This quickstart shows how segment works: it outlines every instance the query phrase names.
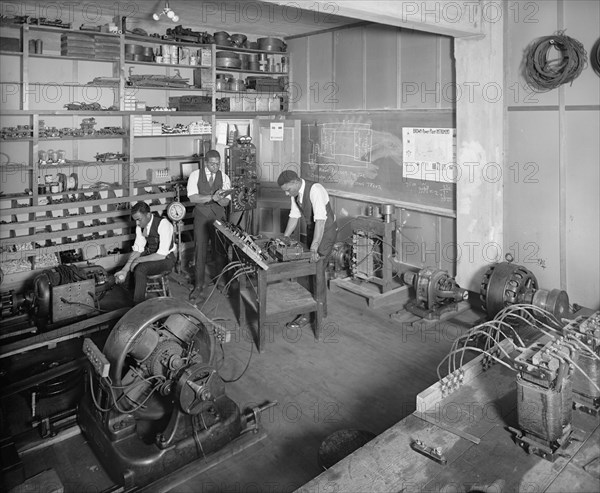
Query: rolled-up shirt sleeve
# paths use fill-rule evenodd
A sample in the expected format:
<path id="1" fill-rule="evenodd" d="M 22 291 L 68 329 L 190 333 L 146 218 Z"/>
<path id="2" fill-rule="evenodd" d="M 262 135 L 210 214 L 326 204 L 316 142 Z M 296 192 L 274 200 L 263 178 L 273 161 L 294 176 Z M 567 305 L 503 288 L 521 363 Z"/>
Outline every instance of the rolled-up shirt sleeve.
<path id="1" fill-rule="evenodd" d="M 136 236 L 132 249 L 135 252 L 143 253 L 147 242 L 146 238 L 143 236 L 141 228 L 138 226 L 136 226 Z"/>
<path id="2" fill-rule="evenodd" d="M 326 206 L 329 201 L 329 197 L 327 192 L 323 186 L 319 183 L 315 183 L 312 187 L 310 191 L 310 199 L 313 206 L 313 212 L 314 220 L 327 220 L 327 213 Z"/>
<path id="3" fill-rule="evenodd" d="M 192 171 L 188 179 L 186 188 L 188 197 L 192 195 L 195 195 L 199 193 L 198 186 L 199 174 L 199 170 L 195 170 L 193 171 Z"/>
<path id="4" fill-rule="evenodd" d="M 162 219 L 160 223 L 158 228 L 159 240 L 159 247 L 156 253 L 160 255 L 166 256 L 170 253 L 175 249 L 174 244 L 172 247 L 173 239 L 173 233 L 174 229 L 172 223 L 166 219 Z"/>

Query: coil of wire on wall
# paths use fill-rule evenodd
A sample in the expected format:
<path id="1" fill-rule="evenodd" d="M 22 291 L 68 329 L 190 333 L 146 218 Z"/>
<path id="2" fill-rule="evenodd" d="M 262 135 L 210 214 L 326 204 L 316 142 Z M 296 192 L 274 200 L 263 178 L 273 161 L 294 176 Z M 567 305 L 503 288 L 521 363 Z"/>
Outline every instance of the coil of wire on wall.
<path id="1" fill-rule="evenodd" d="M 600 37 L 593 46 L 589 56 L 591 65 L 596 75 L 600 77 Z"/>
<path id="2" fill-rule="evenodd" d="M 530 86 L 539 93 L 549 91 L 563 84 L 571 82 L 579 76 L 587 63 L 587 54 L 582 44 L 577 40 L 565 35 L 562 31 L 552 35 L 539 38 L 533 41 L 525 50 L 524 69 L 524 75 Z"/>

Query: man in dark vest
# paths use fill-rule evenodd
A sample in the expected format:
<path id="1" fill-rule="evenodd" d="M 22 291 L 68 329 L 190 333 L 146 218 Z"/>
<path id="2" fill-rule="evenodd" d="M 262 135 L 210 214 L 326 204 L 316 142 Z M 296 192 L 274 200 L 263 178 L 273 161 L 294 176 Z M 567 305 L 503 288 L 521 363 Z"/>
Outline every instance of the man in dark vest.
<path id="1" fill-rule="evenodd" d="M 187 184 L 187 192 L 189 200 L 196 205 L 194 211 L 195 270 L 194 288 L 190 295 L 190 301 L 196 305 L 206 299 L 202 292 L 208 283 L 205 283 L 205 273 L 209 238 L 212 244 L 213 258 L 215 265 L 215 275 L 221 272 L 226 263 L 226 253 L 225 246 L 217 238 L 214 222 L 216 219 L 225 220 L 225 208 L 230 200 L 224 192 L 232 187 L 229 177 L 220 171 L 220 161 L 221 157 L 218 151 L 211 150 L 206 153 L 204 169 L 196 170 L 190 174 Z"/>
<path id="2" fill-rule="evenodd" d="M 131 208 L 131 216 L 136 224 L 136 237 L 132 248 L 132 252 L 123 268 L 115 276 L 115 282 L 119 284 L 124 283 L 129 272 L 133 273 L 135 286 L 133 300 L 135 305 L 145 300 L 147 277 L 171 270 L 176 262 L 174 238 L 173 234 L 174 228 L 168 219 L 159 217 L 151 212 L 150 206 L 141 200 Z"/>
<path id="3" fill-rule="evenodd" d="M 312 253 L 311 261 L 316 262 L 323 256 L 323 268 L 325 268 L 337 237 L 338 227 L 330 202 L 328 193 L 320 183 L 303 180 L 293 170 L 286 170 L 279 175 L 277 182 L 280 187 L 291 199 L 291 207 L 288 222 L 284 234 L 290 237 L 300 223 L 301 234 L 305 229 L 307 245 Z M 292 328 L 300 328 L 309 323 L 307 315 L 302 315 L 288 325 Z"/>

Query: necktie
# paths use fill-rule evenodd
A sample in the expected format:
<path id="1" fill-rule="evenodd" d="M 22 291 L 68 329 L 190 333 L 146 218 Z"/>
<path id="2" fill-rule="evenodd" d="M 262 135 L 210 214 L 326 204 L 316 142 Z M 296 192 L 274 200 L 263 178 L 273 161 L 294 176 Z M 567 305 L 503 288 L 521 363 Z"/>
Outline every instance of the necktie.
<path id="1" fill-rule="evenodd" d="M 209 185 L 212 187 L 214 183 L 214 173 L 211 172 L 209 180 Z"/>
<path id="2" fill-rule="evenodd" d="M 295 202 L 302 216 L 304 216 L 304 211 L 302 205 L 299 200 L 299 196 L 295 196 L 294 199 Z"/>

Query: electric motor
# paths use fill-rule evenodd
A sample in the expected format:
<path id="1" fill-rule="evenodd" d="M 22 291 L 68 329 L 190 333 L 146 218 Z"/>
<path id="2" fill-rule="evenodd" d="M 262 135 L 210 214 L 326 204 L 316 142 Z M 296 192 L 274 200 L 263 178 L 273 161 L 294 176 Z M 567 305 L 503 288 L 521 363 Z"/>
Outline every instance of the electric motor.
<path id="1" fill-rule="evenodd" d="M 553 314 L 558 322 L 569 313 L 569 298 L 565 291 L 555 289 L 550 291 L 539 289 L 536 277 L 530 270 L 522 266 L 511 263 L 510 256 L 508 261 L 494 264 L 488 268 L 482 279 L 480 290 L 480 297 L 483 308 L 491 319 L 504 308 L 511 305 L 524 303 L 534 305 Z"/>

